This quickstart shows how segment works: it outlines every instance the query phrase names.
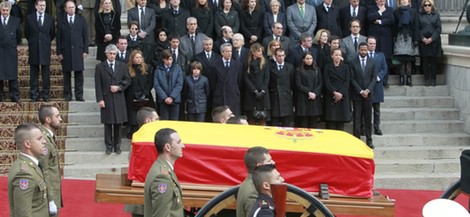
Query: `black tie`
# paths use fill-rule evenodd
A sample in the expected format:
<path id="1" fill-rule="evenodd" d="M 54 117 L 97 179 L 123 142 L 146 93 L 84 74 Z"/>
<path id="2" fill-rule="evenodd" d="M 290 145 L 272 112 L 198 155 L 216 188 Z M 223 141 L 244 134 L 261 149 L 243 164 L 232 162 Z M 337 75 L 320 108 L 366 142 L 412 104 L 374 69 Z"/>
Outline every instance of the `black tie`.
<path id="1" fill-rule="evenodd" d="M 70 17 L 69 22 L 70 26 L 74 25 L 73 24 L 73 17 Z"/>
<path id="2" fill-rule="evenodd" d="M 3 26 L 6 27 L 7 25 L 7 21 L 6 17 L 4 17 L 3 22 Z"/>
<path id="3" fill-rule="evenodd" d="M 174 49 L 172 49 L 172 53 L 173 61 L 176 62 L 177 61 L 176 50 Z"/>
<path id="4" fill-rule="evenodd" d="M 352 17 L 355 18 L 357 16 L 356 9 L 357 8 L 353 8 L 353 10 Z"/>
<path id="5" fill-rule="evenodd" d="M 192 54 L 194 57 L 195 51 L 195 36 L 191 36 L 191 40 L 192 50 Z"/>
<path id="6" fill-rule="evenodd" d="M 140 16 L 140 20 L 141 18 L 140 23 L 140 27 L 141 29 L 145 29 L 144 26 L 144 19 L 145 15 L 144 12 L 144 8 L 142 8 L 144 7 L 140 8 L 141 11 Z"/>
<path id="7" fill-rule="evenodd" d="M 209 61 L 211 57 L 210 53 L 207 53 L 207 58 Z"/>
<path id="8" fill-rule="evenodd" d="M 114 70 L 113 65 L 115 64 L 111 63 L 109 65 L 111 69 L 111 70 L 113 73 L 114 75 Z"/>
<path id="9" fill-rule="evenodd" d="M 41 27 L 42 27 L 42 14 L 40 14 L 38 20 L 38 26 Z"/>
<path id="10" fill-rule="evenodd" d="M 354 44 L 355 50 L 357 53 L 358 45 L 358 37 L 354 37 Z"/>
<path id="11" fill-rule="evenodd" d="M 229 67 L 229 61 L 225 61 L 225 68 L 228 69 Z"/>
<path id="12" fill-rule="evenodd" d="M 281 71 L 283 66 L 284 65 L 279 64 L 281 65 L 278 65 L 278 70 Z"/>

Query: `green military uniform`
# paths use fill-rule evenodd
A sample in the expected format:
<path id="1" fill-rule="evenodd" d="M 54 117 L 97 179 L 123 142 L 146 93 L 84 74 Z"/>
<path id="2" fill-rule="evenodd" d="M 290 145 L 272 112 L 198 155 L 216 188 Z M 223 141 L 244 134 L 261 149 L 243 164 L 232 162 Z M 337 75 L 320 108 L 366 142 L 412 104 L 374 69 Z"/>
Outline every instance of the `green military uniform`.
<path id="1" fill-rule="evenodd" d="M 251 211 L 252 207 L 258 196 L 258 194 L 253 183 L 252 176 L 252 174 L 248 174 L 246 178 L 242 183 L 239 188 L 239 190 L 237 195 L 237 199 L 236 216 L 239 217 L 247 217 Z"/>
<path id="2" fill-rule="evenodd" d="M 40 164 L 42 167 L 45 179 L 48 186 L 48 195 L 50 202 L 52 199 L 58 208 L 62 207 L 61 177 L 60 168 L 60 157 L 58 152 L 58 148 L 52 135 L 50 131 L 43 126 L 39 126 L 39 128 L 44 137 L 46 141 L 46 146 L 48 150 L 47 155 L 39 159 Z"/>
<path id="3" fill-rule="evenodd" d="M 146 177 L 144 192 L 144 207 L 145 211 L 144 216 L 149 217 L 183 217 L 184 215 L 182 200 L 182 191 L 178 180 L 171 166 L 167 161 L 160 157 L 153 163 L 153 164 Z"/>
<path id="4" fill-rule="evenodd" d="M 13 163 L 8 176 L 8 196 L 10 207 L 10 217 L 48 217 L 49 213 L 47 191 L 47 187 L 41 170 L 32 159 L 20 153 L 17 160 Z"/>

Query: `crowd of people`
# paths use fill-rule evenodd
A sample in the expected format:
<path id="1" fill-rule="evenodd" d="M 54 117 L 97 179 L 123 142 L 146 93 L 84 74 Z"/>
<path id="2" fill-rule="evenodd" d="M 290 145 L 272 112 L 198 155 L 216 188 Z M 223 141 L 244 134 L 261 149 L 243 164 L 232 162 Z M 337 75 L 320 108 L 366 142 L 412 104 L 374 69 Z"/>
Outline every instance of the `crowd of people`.
<path id="1" fill-rule="evenodd" d="M 412 74 L 416 58 L 420 56 L 426 85 L 436 85 L 437 61 L 442 52 L 440 39 L 441 25 L 433 0 L 401 0 L 395 4 L 390 0 L 335 2 L 331 0 L 315 1 L 297 0 L 292 2 L 284 0 L 235 0 L 159 1 L 136 0 L 135 6 L 127 11 L 128 36 L 121 35 L 121 4 L 115 0 L 100 0 L 92 7 L 84 7 L 84 2 L 65 1 L 55 19 L 46 13 L 47 0 L 37 0 L 34 7 L 26 17 L 24 28 L 29 50 L 31 101 L 49 100 L 49 73 L 51 40 L 56 40 L 58 57 L 61 62 L 64 79 L 64 99 L 83 101 L 83 82 L 84 58 L 88 53 L 88 45 L 97 44 L 97 59 L 103 62 L 96 66 L 95 79 L 96 97 L 102 112 L 102 122 L 106 127 L 106 149 L 119 153 L 120 136 L 117 131 L 123 123 L 128 123 L 130 136 L 137 128 L 135 117 L 138 108 L 145 106 L 155 107 L 163 120 L 210 121 L 212 108 L 228 105 L 235 115 L 246 115 L 250 124 L 305 127 L 316 128 L 319 121 L 325 121 L 328 129 L 344 129 L 344 123 L 354 120 L 354 135 L 366 134 L 368 144 L 373 147 L 370 134 L 373 126 L 375 134 L 380 135 L 380 104 L 383 100 L 383 87 L 388 87 L 388 76 L 394 63 L 398 65 L 399 84 L 412 86 Z M 10 54 L 21 40 L 21 17 L 9 16 L 13 6 L 8 2 L 1 2 L 2 16 L 0 61 L 10 62 L 1 70 L 0 80 L 9 80 L 10 99 L 18 103 L 17 60 L 17 55 Z M 38 86 L 38 73 L 42 74 L 42 91 Z M 72 70 L 75 84 L 72 94 Z M 92 8 L 92 12 L 85 13 L 86 8 Z M 151 92 L 152 88 L 156 94 L 155 99 Z M 371 127 L 372 113 L 374 122 Z"/>

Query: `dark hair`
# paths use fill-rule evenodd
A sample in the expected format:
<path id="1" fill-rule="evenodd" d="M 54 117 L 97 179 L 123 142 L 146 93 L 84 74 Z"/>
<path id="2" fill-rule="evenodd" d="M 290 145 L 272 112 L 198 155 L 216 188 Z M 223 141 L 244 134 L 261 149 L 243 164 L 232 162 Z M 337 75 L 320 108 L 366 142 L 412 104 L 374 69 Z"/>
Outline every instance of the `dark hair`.
<path id="1" fill-rule="evenodd" d="M 161 53 L 162 60 L 163 59 L 167 59 L 171 57 L 172 57 L 172 52 L 170 50 L 166 49 L 167 50 L 163 50 Z"/>
<path id="2" fill-rule="evenodd" d="M 164 128 L 157 131 L 154 138 L 154 142 L 158 153 L 160 155 L 164 153 L 164 148 L 165 144 L 168 144 L 172 142 L 171 134 L 176 133 L 177 133 L 174 129 L 168 128 Z"/>
<path id="3" fill-rule="evenodd" d="M 213 109 L 211 115 L 212 113 L 212 118 L 213 122 L 215 122 L 219 123 L 221 118 L 222 117 L 220 117 L 222 113 L 228 109 L 230 109 L 230 107 L 226 105 L 222 106 L 220 106 Z"/>
<path id="4" fill-rule="evenodd" d="M 367 48 L 367 43 L 365 42 L 361 42 L 362 43 L 359 43 L 358 47 L 361 48 L 359 47 L 366 46 Z"/>
<path id="5" fill-rule="evenodd" d="M 53 108 L 55 108 L 54 106 L 50 105 L 43 105 L 45 106 L 41 106 L 38 112 L 38 117 L 41 124 L 45 124 L 47 116 L 48 117 L 54 116 L 53 115 Z"/>
<path id="6" fill-rule="evenodd" d="M 241 120 L 242 121 L 243 120 L 247 120 L 247 117 L 243 115 L 239 115 L 241 116 L 234 116 L 229 118 L 226 123 L 229 124 L 242 124 Z"/>
<path id="7" fill-rule="evenodd" d="M 154 108 L 150 107 L 142 107 L 137 111 L 136 118 L 137 122 L 139 126 L 143 126 L 141 125 L 145 124 L 145 119 L 150 118 L 152 116 L 153 112 L 157 112 L 156 111 Z"/>
<path id="8" fill-rule="evenodd" d="M 256 168 L 258 163 L 262 163 L 265 159 L 265 154 L 269 154 L 269 153 L 268 149 L 265 148 L 260 146 L 256 146 L 247 150 L 244 156 L 244 162 L 247 169 L 248 173 L 252 173 L 255 169 Z"/>
<path id="9" fill-rule="evenodd" d="M 261 192 L 263 182 L 270 182 L 272 177 L 272 172 L 275 168 L 276 170 L 276 165 L 272 164 L 265 164 L 267 165 L 262 165 L 255 168 L 252 175 L 253 183 L 255 187 L 258 192 Z"/>
<path id="10" fill-rule="evenodd" d="M 194 61 L 190 64 L 191 74 L 193 69 L 198 69 L 202 71 L 203 67 L 202 64 L 198 61 Z"/>
<path id="11" fill-rule="evenodd" d="M 132 21 L 128 23 L 128 29 L 130 29 L 132 25 L 136 25 L 138 29 L 139 27 L 140 29 L 139 23 L 136 21 Z"/>
<path id="12" fill-rule="evenodd" d="M 26 124 L 21 124 L 18 126 L 16 128 L 14 132 L 14 140 L 18 150 L 23 150 L 23 141 L 29 139 L 31 139 L 31 131 L 38 128 L 35 124 L 29 123 L 24 123 Z"/>

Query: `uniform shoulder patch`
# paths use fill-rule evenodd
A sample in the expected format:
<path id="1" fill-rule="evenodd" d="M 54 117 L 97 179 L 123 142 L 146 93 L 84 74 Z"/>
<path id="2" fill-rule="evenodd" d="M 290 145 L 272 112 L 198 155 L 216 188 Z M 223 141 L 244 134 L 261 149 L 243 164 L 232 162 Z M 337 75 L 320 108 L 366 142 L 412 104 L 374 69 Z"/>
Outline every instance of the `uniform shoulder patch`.
<path id="1" fill-rule="evenodd" d="M 160 185 L 159 183 L 157 189 L 159 193 L 165 193 L 167 191 L 168 185 L 164 183 L 160 183 Z"/>
<path id="2" fill-rule="evenodd" d="M 27 190 L 29 186 L 29 180 L 23 179 L 21 180 L 19 180 L 19 186 L 20 190 Z"/>

